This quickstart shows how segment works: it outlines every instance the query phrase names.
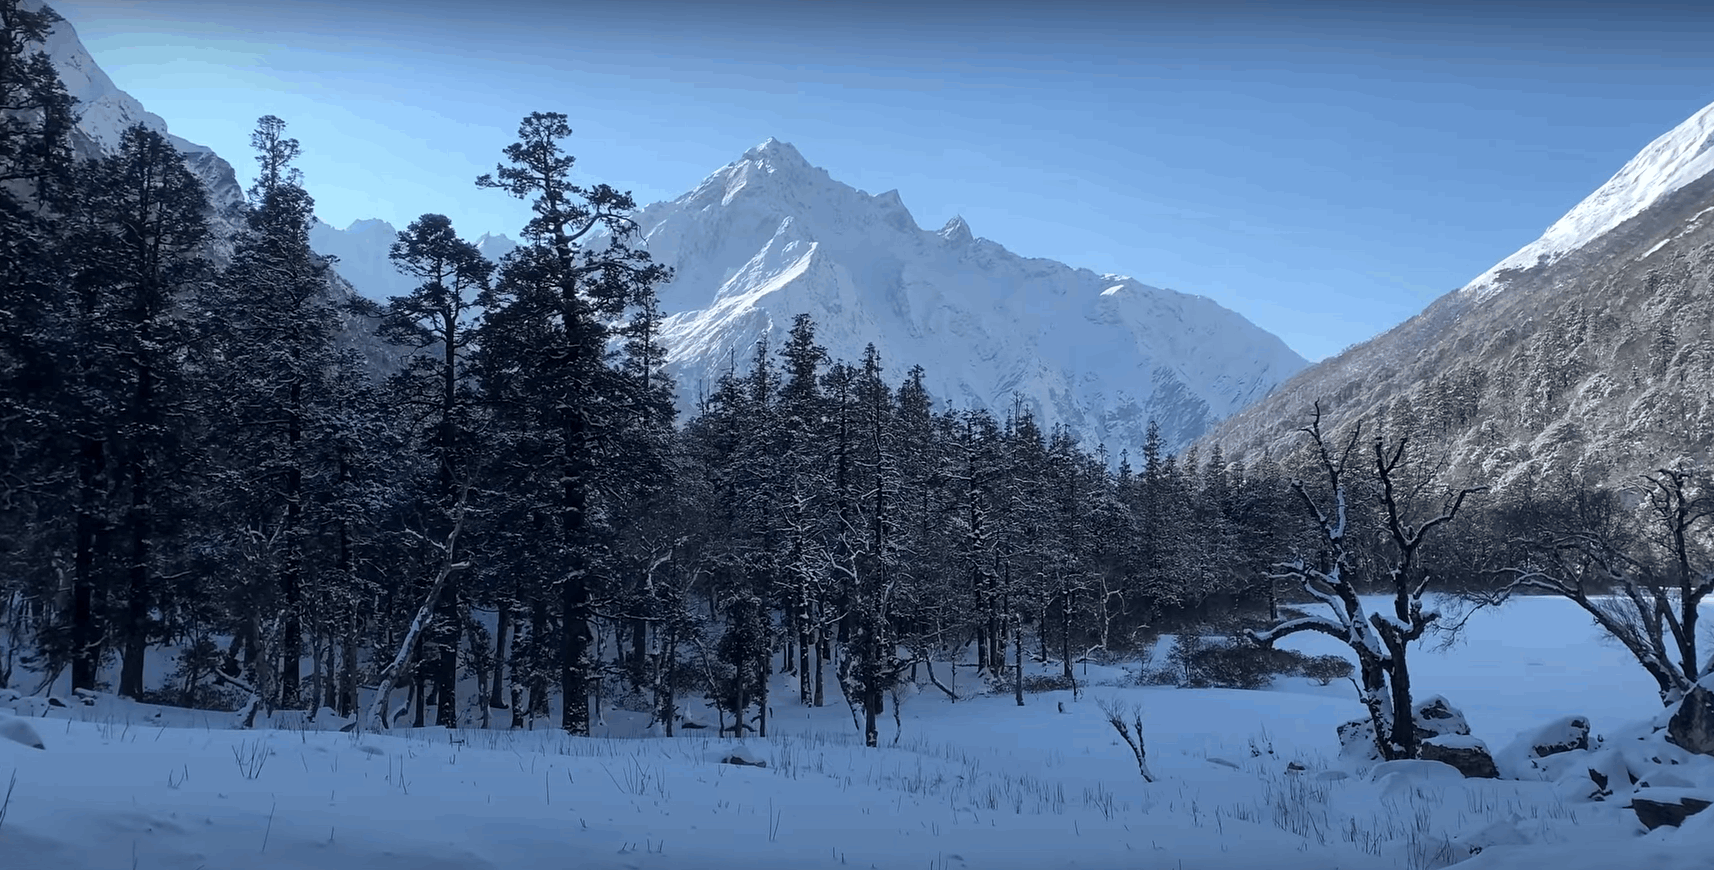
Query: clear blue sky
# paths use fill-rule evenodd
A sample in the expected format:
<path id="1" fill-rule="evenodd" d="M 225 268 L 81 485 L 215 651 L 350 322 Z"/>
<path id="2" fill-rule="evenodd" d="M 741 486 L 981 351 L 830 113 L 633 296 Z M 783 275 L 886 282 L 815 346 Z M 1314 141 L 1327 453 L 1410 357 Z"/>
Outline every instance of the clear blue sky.
<path id="1" fill-rule="evenodd" d="M 54 3 L 112 78 L 185 138 L 215 147 L 247 180 L 254 172 L 246 137 L 260 114 L 279 114 L 305 149 L 301 165 L 322 218 L 337 226 L 376 216 L 401 227 L 422 212 L 445 212 L 464 235 L 518 231 L 523 209 L 499 192 L 475 189 L 530 110 L 566 112 L 582 177 L 633 191 L 640 204 L 675 197 L 770 135 L 789 142 L 839 180 L 875 194 L 896 187 L 921 226 L 934 228 L 961 213 L 976 232 L 1013 250 L 1215 298 L 1316 360 L 1392 326 L 1528 242 L 1651 141 L 1714 99 L 1714 12 L 1683 5 L 1543 3 L 1153 3 L 746 0 L 739 2 L 448 0 L 64 0 Z"/>

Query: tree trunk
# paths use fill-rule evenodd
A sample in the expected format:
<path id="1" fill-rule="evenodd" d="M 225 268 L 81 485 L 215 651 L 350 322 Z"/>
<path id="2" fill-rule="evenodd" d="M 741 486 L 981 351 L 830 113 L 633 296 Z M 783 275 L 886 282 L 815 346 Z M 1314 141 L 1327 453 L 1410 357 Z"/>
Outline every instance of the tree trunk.
<path id="1" fill-rule="evenodd" d="M 772 653 L 770 649 L 764 648 L 760 671 L 761 675 L 759 690 L 759 698 L 760 720 L 759 737 L 767 738 L 767 719 L 769 695 L 769 683 L 771 678 L 772 664 Z"/>
<path id="2" fill-rule="evenodd" d="M 1021 620 L 1014 618 L 1013 630 L 1014 634 L 1013 644 L 1015 652 L 1014 679 L 1014 690 L 1016 706 L 1025 706 L 1023 691 L 1023 658 L 1021 634 Z"/>
<path id="3" fill-rule="evenodd" d="M 827 646 L 829 640 L 818 626 L 814 654 L 814 681 L 813 685 L 814 693 L 813 703 L 816 708 L 824 707 L 824 661 L 828 654 Z"/>
<path id="4" fill-rule="evenodd" d="M 1418 759 L 1420 749 L 1415 726 L 1410 675 L 1403 644 L 1388 641 L 1387 645 L 1392 655 L 1392 661 L 1388 667 L 1391 683 L 1393 716 L 1391 741 L 1400 759 Z"/>
<path id="5" fill-rule="evenodd" d="M 423 728 L 426 724 L 426 695 L 428 687 L 428 682 L 424 673 L 424 665 L 421 660 L 420 651 L 413 657 L 417 660 L 413 663 L 412 672 L 413 728 Z"/>
<path id="6" fill-rule="evenodd" d="M 529 658 L 527 673 L 528 709 L 524 714 L 532 720 L 547 715 L 548 669 L 546 640 L 548 633 L 547 603 L 544 596 L 535 596 L 532 603 L 531 626 L 531 638 L 528 646 Z"/>
<path id="7" fill-rule="evenodd" d="M 294 381 L 291 387 L 287 437 L 289 460 L 285 492 L 287 509 L 286 528 L 286 550 L 280 583 L 286 609 L 280 653 L 283 660 L 279 678 L 279 696 L 281 709 L 295 708 L 299 700 L 302 651 L 301 594 L 303 575 L 303 484 L 299 453 L 302 431 L 303 389 L 301 383 Z"/>
<path id="8" fill-rule="evenodd" d="M 488 706 L 495 709 L 504 709 L 506 705 L 502 693 L 507 642 L 507 635 L 510 627 L 511 609 L 509 602 L 502 601 L 499 606 L 494 652 L 493 669 Z"/>
<path id="9" fill-rule="evenodd" d="M 99 660 L 100 633 L 96 622 L 95 607 L 97 585 L 96 554 L 101 532 L 98 515 L 101 488 L 105 474 L 104 442 L 88 437 L 80 439 L 79 464 L 79 505 L 76 517 L 71 636 L 72 685 L 74 689 L 94 690 Z"/>
<path id="10" fill-rule="evenodd" d="M 149 568 L 152 527 L 149 499 L 149 484 L 145 461 L 135 452 L 140 449 L 133 445 L 130 459 L 131 499 L 129 522 L 131 533 L 125 625 L 119 694 L 140 701 L 144 688 L 144 674 L 148 635 L 149 587 Z M 144 368 L 140 374 L 139 401 L 153 402 L 150 369 Z"/>
<path id="11" fill-rule="evenodd" d="M 435 623 L 439 630 L 438 648 L 439 654 L 434 671 L 436 686 L 436 725 L 448 728 L 457 728 L 459 721 L 457 705 L 458 653 L 462 624 L 459 614 L 456 584 L 449 581 L 438 602 Z"/>
<path id="12" fill-rule="evenodd" d="M 358 640 L 360 625 L 354 606 L 348 619 L 348 628 L 343 639 L 341 670 L 340 693 L 337 708 L 342 716 L 354 716 L 357 708 L 358 676 L 357 672 Z"/>
<path id="13" fill-rule="evenodd" d="M 1073 594 L 1068 591 L 1063 598 L 1062 621 L 1062 642 L 1063 676 L 1068 680 L 1074 680 L 1072 645 L 1072 616 Z"/>
<path id="14" fill-rule="evenodd" d="M 814 641 L 808 595 L 800 577 L 797 625 L 798 638 L 797 643 L 799 685 L 800 689 L 800 702 L 808 707 L 814 703 L 814 690 L 811 683 L 812 677 L 810 670 L 811 645 Z"/>

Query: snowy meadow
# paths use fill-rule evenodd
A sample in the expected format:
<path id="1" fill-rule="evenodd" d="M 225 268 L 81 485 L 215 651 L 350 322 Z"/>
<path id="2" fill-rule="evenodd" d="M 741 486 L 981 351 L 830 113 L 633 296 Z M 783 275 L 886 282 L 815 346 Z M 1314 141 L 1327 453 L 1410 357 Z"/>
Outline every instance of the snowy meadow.
<path id="1" fill-rule="evenodd" d="M 595 738 L 571 738 L 559 731 L 400 729 L 380 734 L 337 730 L 350 720 L 284 713 L 245 731 L 233 714 L 160 707 L 49 686 L 37 695 L 3 694 L 0 701 L 0 769 L 0 865 L 9 868 L 484 868 L 495 867 L 662 868 L 1351 868 L 1705 868 L 1714 833 L 1708 813 L 1647 833 L 1621 793 L 1598 801 L 1587 770 L 1622 756 L 1636 772 L 1653 765 L 1655 791 L 1714 787 L 1714 758 L 1689 754 L 1652 733 L 1662 707 L 1642 671 L 1563 599 L 1527 598 L 1472 617 L 1459 643 L 1418 653 L 1418 696 L 1443 695 L 1466 714 L 1474 736 L 1493 748 L 1505 779 L 1465 779 L 1438 762 L 1412 761 L 1366 766 L 1341 759 L 1335 727 L 1362 714 L 1351 685 L 1283 677 L 1263 691 L 1138 686 L 1136 672 L 1164 661 L 1171 637 L 1156 642 L 1153 662 L 1077 665 L 1081 689 L 1028 694 L 1021 709 L 1008 693 L 976 694 L 977 681 L 959 675 L 960 701 L 907 687 L 890 698 L 880 748 L 867 748 L 848 708 L 834 699 L 820 709 L 775 702 L 768 738 L 713 737 L 713 711 L 693 708 L 675 737 L 658 736 L 642 715 L 609 708 Z M 1539 725 L 1566 716 L 1588 716 L 1596 739 L 1590 748 L 1530 762 L 1524 742 Z M 1102 700 L 1141 707 L 1151 784 L 1098 707 Z M 1326 652 L 1302 634 L 1292 640 L 1304 652 Z"/>

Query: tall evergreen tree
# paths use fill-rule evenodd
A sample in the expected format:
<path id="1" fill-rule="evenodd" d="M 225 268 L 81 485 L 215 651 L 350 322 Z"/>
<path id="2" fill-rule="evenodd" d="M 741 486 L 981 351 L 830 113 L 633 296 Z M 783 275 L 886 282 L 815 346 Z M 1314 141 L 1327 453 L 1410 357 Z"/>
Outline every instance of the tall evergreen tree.
<path id="1" fill-rule="evenodd" d="M 588 735 L 590 722 L 588 694 L 596 669 L 591 653 L 591 604 L 596 578 L 591 576 L 592 508 L 597 473 L 621 423 L 617 414 L 633 396 L 609 362 L 607 346 L 617 320 L 653 295 L 656 284 L 669 278 L 669 270 L 651 261 L 647 252 L 631 247 L 638 229 L 628 215 L 636 207 L 630 195 L 603 184 L 582 187 L 569 180 L 575 159 L 559 145 L 572 132 L 564 114 L 532 113 L 520 124 L 518 141 L 503 150 L 508 161 L 476 183 L 529 201 L 533 216 L 523 229 L 524 244 L 504 261 L 482 338 L 484 354 L 496 355 L 496 367 L 513 372 L 511 400 L 556 456 L 559 486 L 550 510 L 557 524 L 560 574 L 550 580 L 560 590 L 562 726 L 570 734 Z"/>
<path id="2" fill-rule="evenodd" d="M 210 266 L 200 254 L 208 238 L 207 197 L 199 180 L 185 166 L 181 156 L 162 136 L 139 125 L 124 131 L 115 154 L 89 163 L 83 179 L 86 220 L 78 241 L 81 266 L 77 274 L 87 326 L 78 369 L 88 375 L 83 384 L 88 410 L 95 412 L 82 437 L 88 451 L 105 454 L 111 463 L 112 493 L 119 501 L 107 513 L 118 527 L 113 556 L 123 567 L 116 575 L 115 608 L 109 623 L 123 654 L 118 692 L 132 698 L 142 697 L 145 649 L 163 630 L 150 614 L 162 608 L 162 537 L 183 514 L 173 507 L 175 484 L 187 464 L 184 420 L 189 415 L 191 398 L 183 369 L 184 353 L 195 337 L 181 313 L 186 295 L 205 289 Z"/>
<path id="3" fill-rule="evenodd" d="M 316 462 L 307 438 L 317 430 L 315 417 L 322 409 L 335 366 L 335 327 L 339 319 L 327 287 L 329 263 L 312 251 L 308 240 L 314 204 L 294 163 L 301 151 L 298 141 L 285 136 L 285 122 L 274 116 L 263 116 L 251 136 L 260 172 L 250 191 L 245 229 L 238 239 L 223 281 L 225 327 L 222 368 L 228 379 L 217 401 L 233 409 L 223 440 L 230 449 L 224 469 L 234 514 L 245 518 L 240 549 L 254 566 L 270 568 L 275 588 L 245 590 L 258 651 L 258 686 L 265 702 L 295 707 L 300 700 L 304 594 L 319 567 L 311 548 L 315 534 L 308 508 L 328 469 Z"/>
<path id="4" fill-rule="evenodd" d="M 469 454 L 474 447 L 475 411 L 480 400 L 466 358 L 479 321 L 478 297 L 488 286 L 493 267 L 472 244 L 459 237 L 446 216 L 426 213 L 400 232 L 390 249 L 390 259 L 399 271 L 421 281 L 409 295 L 391 298 L 380 335 L 410 349 L 404 365 L 390 383 L 397 410 L 417 426 L 419 443 L 429 452 L 434 469 L 430 540 L 445 540 L 463 484 L 469 480 Z M 460 591 L 457 573 L 447 578 L 434 608 L 435 619 L 426 639 L 434 653 L 432 666 L 436 688 L 436 725 L 457 727 L 458 642 L 464 626 L 459 614 Z"/>

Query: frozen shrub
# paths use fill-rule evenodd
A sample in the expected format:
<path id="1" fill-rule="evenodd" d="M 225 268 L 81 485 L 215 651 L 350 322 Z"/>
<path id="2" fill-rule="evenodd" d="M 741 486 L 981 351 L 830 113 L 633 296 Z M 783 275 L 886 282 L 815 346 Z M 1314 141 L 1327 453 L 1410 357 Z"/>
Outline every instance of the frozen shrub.
<path id="1" fill-rule="evenodd" d="M 1074 689 L 1073 680 L 1061 674 L 1054 675 L 1026 675 L 1023 680 L 1023 688 L 1026 693 L 1041 693 L 1055 691 L 1069 691 Z"/>
<path id="2" fill-rule="evenodd" d="M 1346 658 L 1336 655 L 1313 656 L 1303 663 L 1302 674 L 1306 677 L 1314 680 L 1320 685 L 1325 686 L 1334 680 L 1348 678 L 1354 671 L 1353 665 Z"/>

